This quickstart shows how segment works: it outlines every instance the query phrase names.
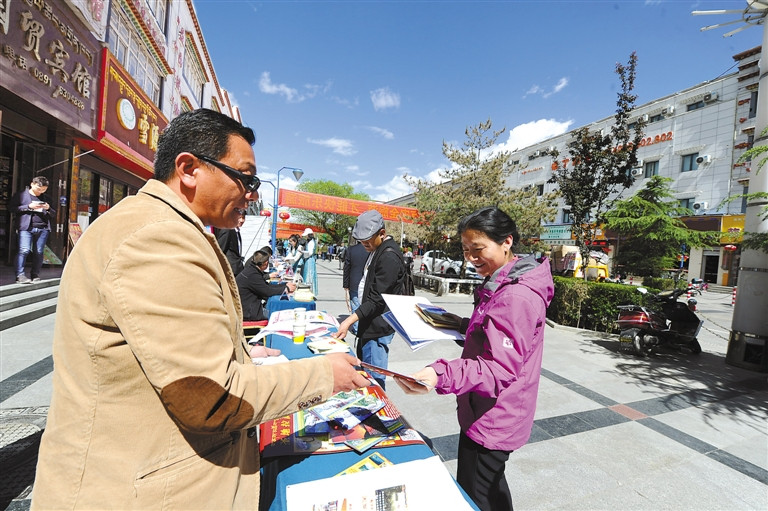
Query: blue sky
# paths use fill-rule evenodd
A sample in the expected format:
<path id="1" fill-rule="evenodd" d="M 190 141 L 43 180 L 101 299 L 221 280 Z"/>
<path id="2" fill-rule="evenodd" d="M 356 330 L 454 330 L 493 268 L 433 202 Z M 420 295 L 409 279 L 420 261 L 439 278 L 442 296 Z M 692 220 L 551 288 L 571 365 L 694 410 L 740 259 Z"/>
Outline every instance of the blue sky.
<path id="1" fill-rule="evenodd" d="M 321 1 L 194 0 L 195 6 L 219 81 L 239 105 L 243 119 L 257 134 L 255 153 L 260 176 L 273 181 L 282 166 L 303 168 L 305 179 L 325 179 L 352 184 L 355 189 L 383 202 L 411 192 L 401 175 L 429 178 L 450 164 L 441 153 L 443 140 L 460 146 L 466 128 L 491 118 L 495 129 L 508 128 L 498 141 L 506 148 L 514 150 L 613 114 L 619 82 L 613 68 L 617 62 L 625 63 L 633 50 L 639 58 L 636 86 L 638 105 L 736 70 L 732 55 L 761 44 L 762 28 L 754 27 L 724 39 L 723 34 L 739 25 L 701 32 L 700 27 L 736 19 L 736 14 L 692 16 L 692 10 L 745 9 L 746 1 L 621 0 L 617 1 L 436 1 Z M 280 173 L 280 187 L 296 188 L 290 171 Z M 272 189 L 264 186 L 265 202 L 272 203 Z"/>

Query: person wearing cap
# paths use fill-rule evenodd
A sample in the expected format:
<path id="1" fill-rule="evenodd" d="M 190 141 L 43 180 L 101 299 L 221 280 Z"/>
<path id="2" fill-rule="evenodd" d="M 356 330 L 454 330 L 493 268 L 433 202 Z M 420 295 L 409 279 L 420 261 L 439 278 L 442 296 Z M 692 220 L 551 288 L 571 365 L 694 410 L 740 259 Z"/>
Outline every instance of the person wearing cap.
<path id="1" fill-rule="evenodd" d="M 303 261 L 302 274 L 302 278 L 305 283 L 309 284 L 314 295 L 317 296 L 319 291 L 317 279 L 316 263 L 317 251 L 316 249 L 317 245 L 312 229 L 306 227 L 301 236 L 306 237 L 307 241 L 305 247 L 299 247 Z"/>
<path id="2" fill-rule="evenodd" d="M 405 268 L 400 248 L 386 232 L 382 215 L 377 210 L 369 210 L 359 216 L 351 235 L 356 238 L 369 254 L 358 289 L 360 306 L 341 323 L 334 337 L 343 339 L 352 325 L 358 321 L 356 351 L 359 359 L 376 366 L 387 368 L 389 345 L 394 335 L 394 329 L 381 317 L 388 309 L 381 294 L 400 294 L 405 280 Z M 384 389 L 384 375 L 371 373 L 375 380 Z"/>

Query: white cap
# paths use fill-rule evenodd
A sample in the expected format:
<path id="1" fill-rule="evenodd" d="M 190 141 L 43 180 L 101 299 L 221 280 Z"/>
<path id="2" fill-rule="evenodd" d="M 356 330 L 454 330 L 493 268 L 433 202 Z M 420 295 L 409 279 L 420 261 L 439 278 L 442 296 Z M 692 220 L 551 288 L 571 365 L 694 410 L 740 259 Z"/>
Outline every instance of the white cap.
<path id="1" fill-rule="evenodd" d="M 306 236 L 313 233 L 312 229 L 306 227 L 302 234 L 302 236 Z"/>

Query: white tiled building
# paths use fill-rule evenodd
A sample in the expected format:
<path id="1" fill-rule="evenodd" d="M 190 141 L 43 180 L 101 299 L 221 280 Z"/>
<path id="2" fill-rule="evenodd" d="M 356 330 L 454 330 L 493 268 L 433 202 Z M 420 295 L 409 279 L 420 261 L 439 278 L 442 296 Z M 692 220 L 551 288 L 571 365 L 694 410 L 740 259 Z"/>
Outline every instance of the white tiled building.
<path id="1" fill-rule="evenodd" d="M 750 163 L 739 163 L 738 159 L 754 140 L 758 85 L 758 64 L 761 48 L 757 47 L 733 56 L 738 65 L 738 72 L 712 80 L 638 106 L 634 111 L 634 119 L 642 117 L 647 121 L 644 139 L 637 153 L 642 165 L 632 171 L 636 182 L 622 194 L 628 198 L 643 186 L 646 178 L 656 174 L 671 178 L 674 195 L 682 205 L 695 210 L 695 216 L 684 220 L 693 228 L 725 231 L 743 228 L 746 203 L 738 201 L 722 206 L 724 198 L 748 191 L 751 170 Z M 544 193 L 554 190 L 557 185 L 547 182 L 552 175 L 552 148 L 558 149 L 560 165 L 571 165 L 566 145 L 572 138 L 572 131 L 514 152 L 510 161 L 520 169 L 509 178 L 509 185 L 514 188 L 533 187 Z M 720 246 L 692 251 L 689 263 L 689 278 L 699 277 L 716 284 L 734 285 L 740 252 L 723 251 L 724 241 Z M 571 244 L 568 204 L 560 204 L 556 220 L 546 227 L 540 238 L 552 245 Z M 614 121 L 612 116 L 594 122 L 588 126 L 591 131 L 609 130 Z M 609 237 L 607 249 L 611 255 L 613 247 Z"/>

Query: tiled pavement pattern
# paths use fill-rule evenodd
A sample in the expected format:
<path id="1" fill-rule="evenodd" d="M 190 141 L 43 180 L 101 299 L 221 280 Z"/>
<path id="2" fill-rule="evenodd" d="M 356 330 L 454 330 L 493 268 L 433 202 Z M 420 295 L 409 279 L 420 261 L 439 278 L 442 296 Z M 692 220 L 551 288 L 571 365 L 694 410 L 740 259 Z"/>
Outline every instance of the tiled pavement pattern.
<path id="1" fill-rule="evenodd" d="M 506 473 L 517 509 L 768 509 L 768 375 L 724 365 L 725 341 L 730 320 L 730 296 L 706 294 L 698 300 L 708 326 L 700 338 L 705 351 L 699 357 L 671 352 L 648 358 L 638 358 L 619 353 L 614 337 L 568 328 L 547 328 L 543 368 L 536 419 L 530 442 L 510 457 Z M 2 479 L 0 509 L 28 509 L 38 443 L 50 399 L 50 344 L 54 315 L 3 332 L 0 348 L 0 455 Z M 386 390 L 410 422 L 430 440 L 450 471 L 455 474 L 458 429 L 452 396 L 406 396 L 391 382 Z M 390 367 L 405 372 L 415 370 L 437 358 L 454 358 L 461 350 L 453 343 L 435 343 L 413 353 L 397 338 L 391 346 Z M 319 307 L 338 315 L 346 312 L 336 263 L 320 263 Z M 471 301 L 467 295 L 441 297 L 425 296 L 459 314 L 471 313 Z"/>

